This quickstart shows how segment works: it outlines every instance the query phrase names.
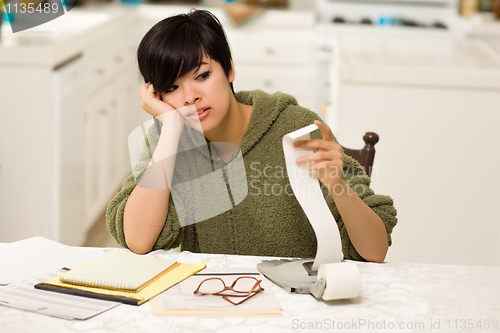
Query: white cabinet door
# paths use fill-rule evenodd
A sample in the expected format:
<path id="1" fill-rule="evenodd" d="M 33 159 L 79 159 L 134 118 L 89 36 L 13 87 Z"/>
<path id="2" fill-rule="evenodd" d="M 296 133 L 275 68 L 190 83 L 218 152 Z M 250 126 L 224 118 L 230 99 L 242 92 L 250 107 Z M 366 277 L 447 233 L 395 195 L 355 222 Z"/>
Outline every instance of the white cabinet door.
<path id="1" fill-rule="evenodd" d="M 260 30 L 255 30 L 251 31 L 239 30 L 228 35 L 233 54 L 233 58 L 240 62 L 249 63 L 274 64 L 282 66 L 304 65 L 310 65 L 313 46 L 312 37 L 312 31 L 288 31 L 280 29 L 264 29 Z"/>
<path id="2" fill-rule="evenodd" d="M 89 98 L 85 122 L 85 136 L 86 140 L 85 159 L 86 180 L 85 199 L 87 210 L 87 226 L 94 222 L 105 210 L 110 200 L 119 189 L 121 184 L 129 173 L 131 169 L 128 154 L 128 135 L 130 131 L 130 118 L 137 104 L 138 93 L 131 93 L 136 84 L 131 71 L 118 75 L 114 81 Z"/>
<path id="3" fill-rule="evenodd" d="M 115 146 L 117 127 L 114 120 L 118 103 L 117 102 L 116 86 L 112 85 L 104 88 L 88 100 L 88 106 L 86 118 L 86 129 L 85 134 L 86 142 L 85 157 L 86 181 L 85 198 L 87 213 L 87 228 L 94 222 L 96 218 L 102 214 L 110 197 L 111 188 L 116 182 L 116 166 L 114 162 L 116 158 L 116 151 Z"/>
<path id="4" fill-rule="evenodd" d="M 127 138 L 130 131 L 140 123 L 140 117 L 148 116 L 141 109 L 138 94 L 139 84 L 135 60 L 135 51 L 138 43 L 133 20 L 127 17 L 120 26 L 76 38 L 67 43 L 77 45 L 83 69 L 72 71 L 73 62 L 55 70 L 52 66 L 22 66 L 0 65 L 1 100 L 0 115 L 0 242 L 10 242 L 34 236 L 41 236 L 70 245 L 82 245 L 89 227 L 102 215 L 110 200 L 130 171 L 130 162 L 128 158 Z M 60 45 L 63 50 L 68 45 Z"/>
<path id="5" fill-rule="evenodd" d="M 84 186 L 83 178 L 84 170 L 84 128 L 85 96 L 82 92 L 84 85 L 86 70 L 84 63 L 80 58 L 53 73 L 53 84 L 54 104 L 52 111 L 53 126 L 51 131 L 52 137 L 52 172 L 53 190 L 51 191 L 53 211 L 52 218 L 53 239 L 68 245 L 82 245 L 85 239 L 86 233 L 84 222 L 84 204 L 83 200 Z"/>
<path id="6" fill-rule="evenodd" d="M 87 227 L 89 227 L 98 216 L 103 213 L 107 199 L 109 195 L 111 184 L 114 184 L 114 178 L 116 174 L 116 167 L 114 163 L 116 152 L 114 148 L 116 133 L 117 129 L 113 121 L 116 111 L 117 104 L 115 91 L 117 89 L 113 86 L 109 86 L 96 93 L 88 102 L 85 137 L 86 139 L 85 161 L 86 165 L 86 182 L 85 198 L 87 213 Z"/>
<path id="7" fill-rule="evenodd" d="M 47 69 L 34 67 L 28 68 L 24 67 L 0 66 L 0 82 L 2 86 L 0 93 L 1 98 L 0 113 L 1 118 L 0 123 L 0 242 L 13 242 L 24 238 L 36 236 L 51 237 L 51 227 L 50 223 L 51 209 L 50 199 L 51 179 L 50 161 L 51 157 L 50 145 L 51 137 L 51 118 L 50 114 L 51 92 L 50 87 L 51 71 Z"/>
<path id="8" fill-rule="evenodd" d="M 133 68 L 121 77 L 123 84 L 120 89 L 120 95 L 122 96 L 119 100 L 119 116 L 123 122 L 123 132 L 119 132 L 118 145 L 122 149 L 118 157 L 119 172 L 121 176 L 120 179 L 121 184 L 131 172 L 131 165 L 128 147 L 128 138 L 131 132 L 138 126 L 144 122 L 150 120 L 151 116 L 144 111 L 141 106 L 141 101 L 139 97 L 139 85 L 144 82 L 142 77 L 134 64 Z"/>
<path id="9" fill-rule="evenodd" d="M 128 124 L 131 117 L 130 92 L 133 85 L 135 86 L 133 79 L 130 72 L 126 72 L 117 77 L 116 82 L 111 88 L 109 92 L 109 99 L 107 102 L 109 113 L 106 120 L 106 131 L 105 135 L 108 141 L 106 157 L 107 157 L 107 180 L 106 197 L 108 202 L 115 194 L 119 189 L 126 176 L 130 173 L 131 168 L 128 156 Z M 138 94 L 133 94 L 138 97 Z"/>
<path id="10" fill-rule="evenodd" d="M 311 101 L 312 71 L 307 67 L 298 67 L 293 68 L 265 65 L 247 65 L 244 64 L 235 66 L 235 71 L 236 75 L 234 85 L 235 91 L 260 89 L 268 93 L 273 93 L 279 91 L 294 96 L 300 105 L 306 107 L 311 108 Z"/>
<path id="11" fill-rule="evenodd" d="M 271 11 L 262 20 L 269 25 L 266 27 L 257 25 L 258 18 L 252 26 L 244 27 L 240 29 L 228 28 L 227 33 L 233 56 L 236 76 L 234 85 L 235 91 L 260 89 L 272 94 L 278 91 L 289 94 L 295 97 L 300 105 L 315 111 L 315 103 L 313 103 L 313 75 L 314 71 L 313 62 L 313 34 L 312 25 L 288 28 L 286 21 L 286 13 Z M 310 18 L 306 14 L 303 18 Z M 295 16 L 291 14 L 290 18 Z"/>
<path id="12" fill-rule="evenodd" d="M 105 167 L 103 159 L 106 150 L 104 146 L 105 142 L 104 132 L 105 126 L 103 125 L 105 113 L 106 95 L 102 94 L 98 94 L 87 101 L 87 108 L 85 116 L 85 153 L 84 157 L 85 171 L 85 190 L 86 224 L 86 228 L 90 225 L 100 213 L 100 201 L 103 195 L 103 171 Z"/>

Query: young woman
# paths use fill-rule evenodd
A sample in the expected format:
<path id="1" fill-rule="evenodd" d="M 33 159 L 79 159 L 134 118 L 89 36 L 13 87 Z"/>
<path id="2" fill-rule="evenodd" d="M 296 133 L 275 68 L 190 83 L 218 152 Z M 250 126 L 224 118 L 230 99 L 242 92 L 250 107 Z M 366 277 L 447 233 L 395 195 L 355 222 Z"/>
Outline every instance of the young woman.
<path id="1" fill-rule="evenodd" d="M 150 156 L 144 161 L 141 181 L 137 183 L 134 174 L 127 178 L 120 191 L 111 201 L 106 213 L 108 229 L 120 244 L 137 253 L 146 253 L 153 250 L 174 248 L 181 245 L 181 249 L 195 252 L 312 258 L 316 252 L 316 239 L 312 228 L 291 190 L 286 171 L 282 145 L 282 136 L 313 123 L 320 129 L 310 134 L 313 139 L 297 143 L 297 147 L 317 150 L 296 162 L 312 164 L 309 170 L 317 170 L 323 194 L 337 222 L 341 235 L 344 258 L 377 262 L 383 262 L 391 241 L 390 234 L 397 221 L 392 199 L 387 196 L 375 195 L 369 187 L 370 179 L 356 161 L 343 153 L 328 126 L 313 112 L 299 106 L 293 97 L 279 92 L 271 95 L 259 90 L 234 93 L 232 84 L 236 75 L 225 35 L 219 21 L 208 11 L 195 10 L 190 13 L 168 18 L 156 24 L 144 37 L 138 49 L 139 68 L 146 82 L 139 87 L 143 110 L 162 122 L 160 136 L 153 125 L 149 132 L 151 145 L 154 150 L 153 161 L 162 160 L 162 170 L 168 185 L 158 188 L 146 184 L 155 171 L 152 163 L 146 168 Z M 168 184 L 182 183 L 186 170 L 175 157 L 180 144 L 192 140 L 195 132 L 202 133 L 208 143 L 227 142 L 239 146 L 247 176 L 248 194 L 242 201 L 222 213 L 188 225 L 181 225 L 179 218 L 182 207 L 175 205 Z M 213 157 L 199 153 L 201 158 L 207 159 L 214 165 Z M 195 120 L 202 128 L 190 124 L 187 118 Z M 229 155 L 224 159 L 226 163 L 232 159 Z M 184 115 L 176 110 L 187 110 Z"/>

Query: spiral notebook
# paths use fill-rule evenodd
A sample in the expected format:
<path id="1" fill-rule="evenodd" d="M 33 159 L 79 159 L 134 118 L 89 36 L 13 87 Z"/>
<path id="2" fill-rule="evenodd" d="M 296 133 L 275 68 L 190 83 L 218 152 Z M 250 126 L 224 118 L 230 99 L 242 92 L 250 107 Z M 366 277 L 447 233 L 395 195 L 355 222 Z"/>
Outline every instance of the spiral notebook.
<path id="1" fill-rule="evenodd" d="M 132 254 L 114 251 L 110 251 L 97 258 L 90 261 L 68 272 L 60 277 L 62 282 L 80 286 L 101 288 L 113 290 L 132 292 L 137 292 L 159 278 L 168 271 L 167 269 L 177 262 L 176 261 L 152 257 Z"/>

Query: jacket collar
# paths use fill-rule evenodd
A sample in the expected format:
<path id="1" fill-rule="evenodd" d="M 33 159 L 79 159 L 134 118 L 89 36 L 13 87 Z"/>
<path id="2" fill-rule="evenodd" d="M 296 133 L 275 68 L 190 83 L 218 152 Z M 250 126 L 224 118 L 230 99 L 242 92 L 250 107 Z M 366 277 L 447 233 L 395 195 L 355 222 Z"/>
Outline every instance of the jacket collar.
<path id="1" fill-rule="evenodd" d="M 257 144 L 270 128 L 279 115 L 288 105 L 297 103 L 294 97 L 278 92 L 272 94 L 268 94 L 261 90 L 256 90 L 252 91 L 241 91 L 235 94 L 236 100 L 241 103 L 248 105 L 252 105 L 253 107 L 249 123 L 240 143 L 240 148 L 243 155 L 244 155 L 256 144 Z"/>
<path id="2" fill-rule="evenodd" d="M 268 94 L 261 90 L 255 90 L 253 91 L 241 91 L 235 94 L 235 97 L 238 102 L 248 105 L 252 105 L 253 107 L 248 126 L 242 138 L 240 145 L 240 150 L 244 156 L 253 146 L 257 144 L 260 140 L 270 128 L 281 112 L 288 106 L 297 104 L 295 98 L 289 95 L 278 92 L 272 94 Z M 208 150 L 203 148 L 205 143 L 209 144 L 208 140 L 198 132 L 186 125 L 184 129 L 185 138 L 191 147 L 197 147 L 203 155 L 209 157 Z M 202 142 L 204 138 L 206 141 Z"/>

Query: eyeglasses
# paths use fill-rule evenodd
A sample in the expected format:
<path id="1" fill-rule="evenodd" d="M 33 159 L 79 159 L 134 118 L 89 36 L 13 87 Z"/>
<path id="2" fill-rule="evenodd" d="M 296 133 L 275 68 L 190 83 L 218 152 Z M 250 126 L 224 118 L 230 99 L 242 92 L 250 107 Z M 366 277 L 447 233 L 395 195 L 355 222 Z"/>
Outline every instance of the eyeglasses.
<path id="1" fill-rule="evenodd" d="M 205 295 L 222 296 L 222 298 L 234 305 L 239 305 L 264 290 L 260 284 L 263 280 L 258 280 L 254 277 L 246 276 L 239 277 L 228 287 L 221 278 L 216 277 L 203 280 L 194 292 L 194 294 L 202 296 Z M 234 302 L 228 297 L 247 297 L 239 302 Z"/>

